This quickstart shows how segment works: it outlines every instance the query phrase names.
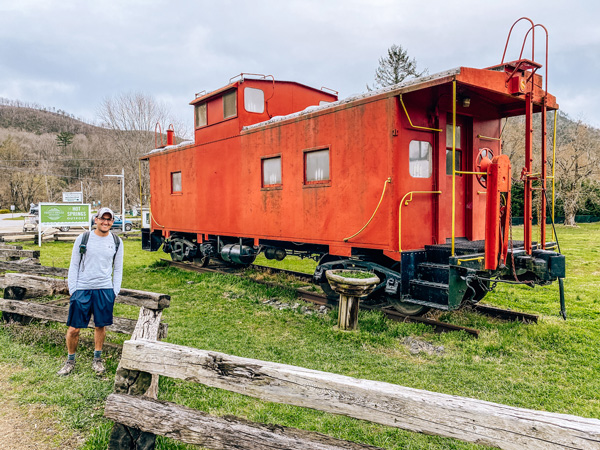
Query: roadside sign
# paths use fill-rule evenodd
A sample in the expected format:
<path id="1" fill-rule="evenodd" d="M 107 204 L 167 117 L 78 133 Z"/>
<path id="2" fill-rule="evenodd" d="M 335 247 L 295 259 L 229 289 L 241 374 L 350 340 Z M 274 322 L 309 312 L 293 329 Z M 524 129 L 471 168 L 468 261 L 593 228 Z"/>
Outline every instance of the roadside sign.
<path id="1" fill-rule="evenodd" d="M 15 211 L 15 205 L 10 205 L 10 209 L 11 211 Z"/>
<path id="2" fill-rule="evenodd" d="M 63 202 L 68 203 L 82 203 L 83 201 L 83 193 L 81 192 L 63 192 L 62 195 L 63 198 Z"/>
<path id="3" fill-rule="evenodd" d="M 40 224 L 48 226 L 89 226 L 90 214 L 90 204 L 71 204 L 49 203 L 40 203 Z"/>
<path id="4" fill-rule="evenodd" d="M 50 203 L 39 203 L 39 210 L 38 242 L 41 247 L 42 227 L 73 227 L 78 226 L 85 227 L 89 229 L 90 225 L 91 204 L 72 204 Z"/>

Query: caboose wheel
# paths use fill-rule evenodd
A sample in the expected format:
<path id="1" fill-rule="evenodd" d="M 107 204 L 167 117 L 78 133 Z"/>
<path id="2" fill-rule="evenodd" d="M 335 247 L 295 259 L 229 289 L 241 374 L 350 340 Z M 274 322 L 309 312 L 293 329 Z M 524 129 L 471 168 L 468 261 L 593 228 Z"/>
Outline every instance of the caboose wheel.
<path id="1" fill-rule="evenodd" d="M 389 302 L 393 309 L 402 314 L 409 316 L 417 316 L 425 314 L 430 308 L 426 306 L 412 303 L 405 302 L 401 300 L 397 297 L 385 296 L 386 300 Z"/>
<path id="2" fill-rule="evenodd" d="M 172 244 L 171 245 L 171 259 L 174 261 L 180 262 L 184 260 L 184 243 L 179 240 L 173 240 Z"/>
<path id="3" fill-rule="evenodd" d="M 200 257 L 194 257 L 193 260 L 194 264 L 199 266 L 201 267 L 205 267 L 209 264 L 210 260 L 210 257 L 206 256 L 202 256 Z"/>

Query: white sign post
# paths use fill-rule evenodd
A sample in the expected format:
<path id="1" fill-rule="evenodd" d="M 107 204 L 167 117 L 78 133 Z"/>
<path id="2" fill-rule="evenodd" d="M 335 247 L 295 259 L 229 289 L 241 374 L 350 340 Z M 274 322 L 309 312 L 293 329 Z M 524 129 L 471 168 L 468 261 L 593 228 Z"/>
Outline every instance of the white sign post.
<path id="1" fill-rule="evenodd" d="M 83 201 L 83 193 L 81 192 L 63 192 L 62 195 L 64 204 L 65 203 L 82 203 Z"/>

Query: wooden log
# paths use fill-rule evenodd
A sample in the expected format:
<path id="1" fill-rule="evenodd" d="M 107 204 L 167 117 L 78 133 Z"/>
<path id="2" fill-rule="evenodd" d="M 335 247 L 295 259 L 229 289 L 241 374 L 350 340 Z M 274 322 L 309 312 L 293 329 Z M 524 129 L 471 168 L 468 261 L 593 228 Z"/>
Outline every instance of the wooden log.
<path id="1" fill-rule="evenodd" d="M 359 297 L 351 296 L 340 294 L 338 321 L 338 329 L 352 331 L 358 329 Z"/>
<path id="2" fill-rule="evenodd" d="M 255 423 L 231 416 L 215 417 L 202 412 L 172 403 L 119 394 L 111 394 L 107 399 L 105 409 L 105 417 L 142 431 L 150 432 L 175 439 L 188 444 L 198 445 L 213 450 L 377 450 L 377 447 L 336 439 L 322 434 L 276 425 Z"/>
<path id="3" fill-rule="evenodd" d="M 67 280 L 47 277 L 35 276 L 30 274 L 16 273 L 8 273 L 6 276 L 5 285 L 19 287 L 27 291 L 23 298 L 32 298 L 65 293 L 69 294 Z M 165 294 L 129 289 L 122 289 L 116 299 L 116 303 L 127 304 L 139 307 L 144 307 L 149 309 L 162 310 L 170 305 L 170 296 Z M 62 269 L 66 276 L 68 269 Z M 2 265 L 0 263 L 0 270 Z"/>
<path id="4" fill-rule="evenodd" d="M 24 316 L 53 321 L 66 324 L 68 316 L 68 307 L 63 307 L 40 304 L 17 300 L 0 299 L 0 311 L 19 314 Z M 122 333 L 129 334 L 133 333 L 137 321 L 125 318 L 113 317 L 113 325 L 108 326 L 106 330 Z M 160 333 L 166 334 L 167 327 L 167 323 L 160 323 Z M 90 328 L 94 327 L 93 317 L 89 325 Z"/>
<path id="5" fill-rule="evenodd" d="M 56 295 L 59 294 L 69 294 L 68 285 L 65 279 L 50 278 L 19 273 L 6 273 L 5 278 L 5 283 L 6 289 L 11 289 L 17 292 L 23 292 L 17 296 L 12 298 L 22 299 Z"/>
<path id="6" fill-rule="evenodd" d="M 238 357 L 161 342 L 139 341 L 125 341 L 120 363 L 123 367 L 201 383 L 269 401 L 306 407 L 418 432 L 438 435 L 509 449 L 546 449 L 557 448 L 588 449 L 597 448 L 600 441 L 600 420 L 513 407 L 484 401 L 420 390 L 387 383 L 365 380 L 281 364 Z"/>
<path id="7" fill-rule="evenodd" d="M 3 248 L 0 247 L 0 256 L 7 257 L 30 258 L 39 258 L 40 254 L 40 250 L 22 250 Z"/>
<path id="8" fill-rule="evenodd" d="M 10 234 L 12 235 L 8 235 L 2 236 L 3 241 L 6 242 L 10 242 L 25 241 L 34 240 L 37 236 L 38 235 L 28 234 Z"/>
<path id="9" fill-rule="evenodd" d="M 157 399 L 159 376 L 145 372 L 125 369 L 120 364 L 116 372 L 114 388 L 115 392 L 135 395 L 143 394 L 150 398 Z M 144 445 L 152 445 L 147 448 L 153 448 L 156 436 L 152 433 L 139 434 L 132 428 L 115 422 L 111 434 L 108 450 L 132 449 L 145 448 Z M 131 336 L 132 341 L 143 339 L 156 340 L 166 335 L 160 329 L 162 310 L 152 310 L 141 307 L 136 327 Z"/>
<path id="10" fill-rule="evenodd" d="M 5 244 L 0 242 L 0 249 L 5 249 L 18 250 L 22 250 L 22 246 L 15 245 L 11 245 Z"/>
<path id="11" fill-rule="evenodd" d="M 68 269 L 64 268 L 43 266 L 35 264 L 30 263 L 12 262 L 4 262 L 0 261 L 0 271 L 16 271 L 22 273 L 34 274 L 39 275 L 46 275 L 59 276 L 66 277 L 68 273 Z"/>

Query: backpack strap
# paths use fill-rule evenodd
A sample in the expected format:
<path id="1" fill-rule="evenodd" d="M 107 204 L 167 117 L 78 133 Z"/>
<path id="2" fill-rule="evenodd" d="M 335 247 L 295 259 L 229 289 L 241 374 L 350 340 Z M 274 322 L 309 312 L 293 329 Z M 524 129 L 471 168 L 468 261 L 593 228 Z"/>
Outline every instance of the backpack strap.
<path id="1" fill-rule="evenodd" d="M 115 260 L 116 256 L 118 252 L 120 244 L 120 238 L 116 235 L 111 232 L 109 233 L 112 235 L 115 245 L 115 253 L 113 257 L 113 266 L 114 268 Z"/>
<path id="2" fill-rule="evenodd" d="M 81 242 L 79 247 L 80 257 L 79 267 L 81 267 L 84 258 L 87 251 L 87 244 L 89 239 L 90 231 L 85 231 L 82 236 Z M 84 264 L 84 268 L 85 270 L 85 266 Z"/>

